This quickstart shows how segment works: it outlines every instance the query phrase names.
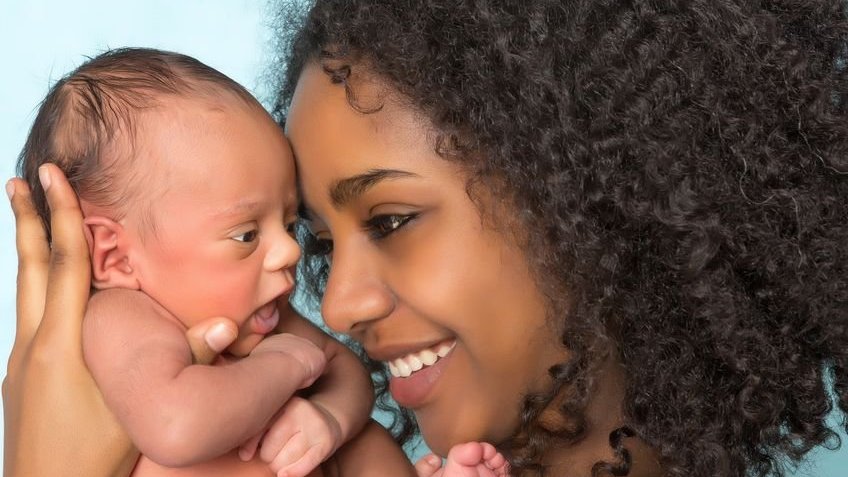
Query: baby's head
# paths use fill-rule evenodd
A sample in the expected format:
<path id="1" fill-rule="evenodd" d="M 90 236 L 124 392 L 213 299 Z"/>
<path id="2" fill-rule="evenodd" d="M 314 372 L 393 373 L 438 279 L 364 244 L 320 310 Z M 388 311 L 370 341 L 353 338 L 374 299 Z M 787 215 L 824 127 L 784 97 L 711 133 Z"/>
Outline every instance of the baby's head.
<path id="1" fill-rule="evenodd" d="M 246 354 L 277 323 L 275 300 L 294 286 L 291 271 L 301 252 L 289 233 L 296 214 L 297 198 L 291 152 L 282 132 L 263 108 L 246 90 L 225 75 L 187 56 L 153 49 L 118 49 L 97 56 L 54 84 L 43 102 L 19 160 L 19 170 L 32 188 L 34 202 L 49 232 L 49 212 L 38 178 L 38 167 L 48 161 L 61 167 L 80 197 L 91 254 L 93 287 L 100 289 L 119 287 L 144 291 L 187 326 L 209 317 L 222 316 L 235 320 L 241 327 L 240 338 L 231 350 L 236 355 Z"/>

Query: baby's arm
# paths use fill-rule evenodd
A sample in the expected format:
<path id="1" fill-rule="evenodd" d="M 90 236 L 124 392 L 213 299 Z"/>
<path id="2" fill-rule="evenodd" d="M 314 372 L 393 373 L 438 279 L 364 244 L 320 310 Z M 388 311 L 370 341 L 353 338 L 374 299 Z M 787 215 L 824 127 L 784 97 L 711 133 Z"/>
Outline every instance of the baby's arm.
<path id="1" fill-rule="evenodd" d="M 325 363 L 323 352 L 307 340 L 283 334 L 267 338 L 245 359 L 223 366 L 194 365 L 183 329 L 167 316 L 167 311 L 141 292 L 115 289 L 98 292 L 91 298 L 83 327 L 83 346 L 86 362 L 107 403 L 140 451 L 156 462 L 168 466 L 185 466 L 221 455 L 234 448 L 262 429 L 280 407 L 296 390 L 309 385 L 321 372 Z"/>
<path id="2" fill-rule="evenodd" d="M 291 310 L 287 302 L 280 302 L 281 323 L 277 331 L 295 334 L 308 339 L 323 349 L 327 360 L 326 372 L 309 388 L 287 402 L 263 438 L 260 456 L 276 472 L 283 470 L 294 476 L 304 475 L 330 455 L 345 442 L 360 431 L 368 420 L 373 404 L 373 389 L 370 377 L 361 362 L 349 349 Z M 252 457 L 256 449 L 257 439 L 253 439 L 242 448 L 241 456 L 245 459 Z"/>
<path id="3" fill-rule="evenodd" d="M 280 322 L 279 331 L 296 335 L 310 340 L 323 350 L 327 361 L 324 373 L 314 384 L 303 392 L 309 401 L 319 406 L 333 417 L 338 425 L 340 440 L 337 444 L 336 448 L 361 431 L 369 419 L 374 403 L 373 383 L 369 374 L 357 356 L 347 347 L 304 318 L 294 312 L 286 301 L 287 313 L 283 312 L 281 303 L 281 316 L 285 316 Z"/>

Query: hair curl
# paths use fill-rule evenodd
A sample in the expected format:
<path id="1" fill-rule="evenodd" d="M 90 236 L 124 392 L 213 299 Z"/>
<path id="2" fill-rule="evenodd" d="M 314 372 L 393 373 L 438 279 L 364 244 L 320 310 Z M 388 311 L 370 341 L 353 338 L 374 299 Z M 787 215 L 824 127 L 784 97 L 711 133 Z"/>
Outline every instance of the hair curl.
<path id="1" fill-rule="evenodd" d="M 544 472 L 539 462 L 546 449 L 581 438 L 585 426 L 581 419 L 599 359 L 612 352 L 626 369 L 625 425 L 609 437 L 622 459 L 616 464 L 599 463 L 593 472 L 628 473 L 629 457 L 620 440 L 632 432 L 656 450 L 668 476 L 781 475 L 815 446 L 839 447 L 839 436 L 825 423 L 832 406 L 829 381 L 840 409 L 848 412 L 848 74 L 846 70 L 847 11 L 843 0 L 694 0 L 664 1 L 318 0 L 297 25 L 280 19 L 280 34 L 286 51 L 276 113 L 282 122 L 301 70 L 308 61 L 331 59 L 340 65 L 333 74 L 363 67 L 378 75 L 431 120 L 441 135 L 440 150 L 447 159 L 466 162 L 474 178 L 511 200 L 528 229 L 528 258 L 550 303 L 551 317 L 565 323 L 562 341 L 573 357 L 550 370 L 556 384 L 549 394 L 527 396 L 522 411 L 522 423 L 514 439 L 504 444 L 517 470 Z M 541 429 L 537 417 L 563 389 L 569 397 L 559 410 L 577 424 L 562 430 Z"/>

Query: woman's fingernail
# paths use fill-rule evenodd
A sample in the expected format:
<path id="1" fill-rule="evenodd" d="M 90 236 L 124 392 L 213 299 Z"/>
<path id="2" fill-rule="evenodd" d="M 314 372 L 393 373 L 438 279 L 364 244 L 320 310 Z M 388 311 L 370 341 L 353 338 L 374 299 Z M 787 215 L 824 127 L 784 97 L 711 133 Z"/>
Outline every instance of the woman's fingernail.
<path id="1" fill-rule="evenodd" d="M 212 350 L 218 352 L 223 350 L 233 342 L 236 336 L 235 336 L 230 328 L 223 324 L 219 323 L 209 328 L 204 336 L 206 342 Z"/>
<path id="2" fill-rule="evenodd" d="M 15 187 L 14 183 L 12 179 L 8 180 L 5 187 L 6 189 L 7 195 L 10 201 L 11 201 L 15 193 Z"/>
<path id="3" fill-rule="evenodd" d="M 39 179 L 43 189 L 46 191 L 49 189 L 51 182 L 50 174 L 48 169 L 46 165 L 41 165 L 38 170 Z"/>
<path id="4" fill-rule="evenodd" d="M 430 465 L 436 466 L 440 466 L 442 463 L 442 459 L 439 457 L 433 454 L 431 454 L 431 455 L 427 457 L 427 460 Z"/>

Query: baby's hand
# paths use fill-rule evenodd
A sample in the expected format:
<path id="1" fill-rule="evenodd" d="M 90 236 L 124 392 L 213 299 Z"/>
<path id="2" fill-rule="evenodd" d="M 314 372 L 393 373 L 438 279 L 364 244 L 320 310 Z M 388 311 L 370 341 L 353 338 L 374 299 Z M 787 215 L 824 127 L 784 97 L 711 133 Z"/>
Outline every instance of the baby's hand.
<path id="1" fill-rule="evenodd" d="M 326 357 L 323 351 L 310 341 L 304 338 L 288 333 L 282 333 L 265 337 L 252 351 L 251 356 L 266 353 L 280 353 L 290 356 L 294 362 L 300 365 L 290 371 L 294 372 L 302 372 L 302 381 L 298 389 L 309 387 L 322 374 L 326 365 Z"/>
<path id="2" fill-rule="evenodd" d="M 278 477 L 302 477 L 307 475 L 331 455 L 342 443 L 341 429 L 335 418 L 322 408 L 308 400 L 294 396 L 285 405 L 277 415 L 276 419 L 262 437 L 259 452 L 260 457 Z M 245 460 L 253 459 L 259 439 L 252 439 L 239 450 L 240 457 Z"/>
<path id="3" fill-rule="evenodd" d="M 505 458 L 490 443 L 470 442 L 451 447 L 446 462 L 443 468 L 441 458 L 433 454 L 429 454 L 418 461 L 415 466 L 418 477 L 509 477 L 509 465 Z"/>

